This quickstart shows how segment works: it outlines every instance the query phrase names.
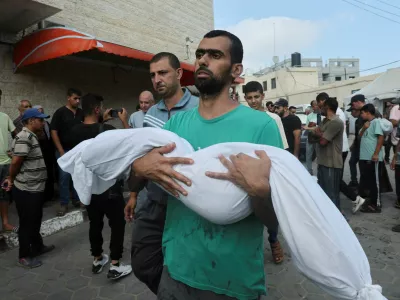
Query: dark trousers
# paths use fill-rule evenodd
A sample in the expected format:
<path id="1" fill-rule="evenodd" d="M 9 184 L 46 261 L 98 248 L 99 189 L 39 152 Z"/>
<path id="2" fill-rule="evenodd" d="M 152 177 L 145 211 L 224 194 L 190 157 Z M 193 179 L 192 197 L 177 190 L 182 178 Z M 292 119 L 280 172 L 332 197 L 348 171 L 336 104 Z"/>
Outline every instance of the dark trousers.
<path id="1" fill-rule="evenodd" d="M 360 177 L 359 192 L 360 196 L 364 198 L 369 197 L 369 203 L 377 207 L 378 189 L 376 180 L 375 169 L 375 162 L 371 161 L 361 160 L 359 161 L 360 173 Z M 383 166 L 383 162 L 379 162 L 378 169 L 378 179 L 382 171 Z"/>
<path id="2" fill-rule="evenodd" d="M 351 156 L 349 162 L 350 171 L 351 175 L 351 181 L 354 182 L 358 182 L 357 177 L 357 165 L 359 161 L 359 158 L 360 150 L 358 147 L 354 147 L 352 151 L 351 152 Z"/>
<path id="3" fill-rule="evenodd" d="M 40 232 L 41 223 L 42 221 L 43 211 L 44 193 L 40 192 L 34 193 L 20 190 L 14 186 L 12 190 L 13 198 L 15 202 L 19 218 L 19 229 L 18 233 L 19 245 L 19 258 L 28 258 L 37 255 L 43 247 L 43 241 Z"/>
<path id="4" fill-rule="evenodd" d="M 396 153 L 396 146 L 392 144 L 391 138 L 390 134 L 387 138 L 387 141 L 385 143 L 385 161 L 389 161 L 390 159 L 390 152 L 392 148 L 393 150 L 393 152 Z"/>
<path id="5" fill-rule="evenodd" d="M 146 284 L 151 291 L 155 294 L 157 294 L 163 269 L 162 237 L 164 229 L 166 214 L 166 205 L 162 204 L 146 199 L 141 207 L 136 214 L 132 234 L 131 262 L 133 271 L 136 277 L 141 281 Z"/>
<path id="6" fill-rule="evenodd" d="M 193 288 L 181 282 L 174 280 L 170 275 L 168 271 L 167 267 L 164 267 L 157 295 L 157 300 L 199 300 L 232 300 L 237 299 L 224 295 L 215 293 L 210 291 Z"/>
<path id="7" fill-rule="evenodd" d="M 108 191 L 100 195 L 92 195 L 91 201 L 90 205 L 86 206 L 90 223 L 89 236 L 91 247 L 91 252 L 94 257 L 100 256 L 103 252 L 102 246 L 103 242 L 102 230 L 104 226 L 104 216 L 108 217 L 108 222 L 111 229 L 110 250 L 110 258 L 113 260 L 118 260 L 122 257 L 125 227 L 124 210 L 125 202 L 122 196 L 110 198 L 109 195 L 109 191 Z"/>
<path id="8" fill-rule="evenodd" d="M 318 182 L 321 187 L 327 195 L 329 197 L 340 211 L 340 185 L 342 174 L 342 169 L 338 168 L 331 168 L 320 165 L 318 165 Z"/>
<path id="9" fill-rule="evenodd" d="M 348 155 L 348 152 L 342 152 L 343 164 L 342 172 L 341 175 L 340 188 L 340 192 L 341 192 L 348 198 L 352 201 L 355 201 L 357 197 L 357 195 L 354 190 L 347 185 L 343 180 L 343 176 L 345 163 L 346 160 Z"/>
<path id="10" fill-rule="evenodd" d="M 395 178 L 396 190 L 397 200 L 399 203 L 400 199 L 400 165 L 396 165 L 395 170 Z"/>

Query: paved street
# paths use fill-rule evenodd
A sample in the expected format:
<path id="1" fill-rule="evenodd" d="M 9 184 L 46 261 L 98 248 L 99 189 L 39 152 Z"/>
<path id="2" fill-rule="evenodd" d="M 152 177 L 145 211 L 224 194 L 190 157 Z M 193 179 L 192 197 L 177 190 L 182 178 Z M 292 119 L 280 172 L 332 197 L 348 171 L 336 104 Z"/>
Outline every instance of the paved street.
<path id="1" fill-rule="evenodd" d="M 57 247 L 55 251 L 42 258 L 44 265 L 39 268 L 27 271 L 16 266 L 17 249 L 0 254 L 0 300 L 34 299 L 63 300 L 111 299 L 126 300 L 145 300 L 156 299 L 154 295 L 132 275 L 117 282 L 112 282 L 106 279 L 106 270 L 101 274 L 94 276 L 91 272 L 91 259 L 89 250 L 88 231 L 88 222 L 76 227 L 45 238 L 46 244 L 53 244 Z M 383 214 L 359 214 L 355 216 L 350 215 L 350 204 L 347 199 L 341 198 L 346 213 L 350 220 L 350 225 L 356 233 L 370 261 L 374 282 L 383 286 L 385 296 L 389 299 L 400 299 L 400 234 L 396 234 L 391 231 L 391 227 L 399 222 L 400 211 L 392 207 L 396 196 L 392 193 L 383 195 Z M 269 295 L 265 299 L 279 299 L 283 300 L 296 299 L 334 299 L 329 297 L 298 273 L 290 261 L 289 255 L 286 250 L 286 261 L 278 267 L 272 263 L 270 250 L 268 245 L 265 250 L 265 268 L 267 275 L 267 283 Z M 130 234 L 132 225 L 126 225 L 125 251 L 123 260 L 129 263 Z M 108 240 L 109 230 L 106 224 L 104 232 L 105 239 Z M 103 249 L 109 249 L 106 243 Z M 388 171 L 392 178 L 392 172 Z"/>

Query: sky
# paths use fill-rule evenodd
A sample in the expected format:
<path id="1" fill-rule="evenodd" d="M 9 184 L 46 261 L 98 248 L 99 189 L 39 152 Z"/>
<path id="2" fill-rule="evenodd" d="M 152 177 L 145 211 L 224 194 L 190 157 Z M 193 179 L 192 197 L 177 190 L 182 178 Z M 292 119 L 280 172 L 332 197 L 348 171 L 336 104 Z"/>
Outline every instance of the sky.
<path id="1" fill-rule="evenodd" d="M 305 58 L 322 58 L 324 62 L 331 58 L 360 58 L 360 71 L 400 60 L 400 0 L 264 0 L 214 0 L 214 28 L 219 29 L 225 29 L 237 35 L 242 41 L 244 48 L 244 69 L 251 73 L 265 67 L 271 66 L 275 47 L 275 55 L 279 56 L 280 61 L 286 58 L 290 58 L 291 53 L 298 52 Z M 400 67 L 400 62 L 361 73 L 361 76 L 384 71 L 389 68 Z M 349 2 L 394 20 L 399 23 L 392 22 L 344 2 Z M 389 12 L 387 13 L 372 8 L 366 5 L 370 5 Z M 274 22 L 275 24 L 275 44 L 274 39 Z"/>

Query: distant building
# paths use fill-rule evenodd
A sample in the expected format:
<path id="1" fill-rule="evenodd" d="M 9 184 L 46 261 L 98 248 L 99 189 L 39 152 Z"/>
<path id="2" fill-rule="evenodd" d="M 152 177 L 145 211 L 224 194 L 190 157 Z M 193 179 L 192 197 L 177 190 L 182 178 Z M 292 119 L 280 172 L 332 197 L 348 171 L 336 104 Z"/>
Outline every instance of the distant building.
<path id="1" fill-rule="evenodd" d="M 301 67 L 304 68 L 313 68 L 317 70 L 318 74 L 318 81 L 319 85 L 328 84 L 338 81 L 343 81 L 345 80 L 358 78 L 360 76 L 359 67 L 359 58 L 334 58 L 328 59 L 327 63 L 324 64 L 322 58 L 302 58 L 298 53 L 301 64 L 292 63 L 292 58 L 286 59 L 282 61 L 271 67 L 266 68 L 257 72 L 252 75 L 256 76 L 260 76 L 277 71 L 277 70 L 294 67 L 297 68 Z"/>

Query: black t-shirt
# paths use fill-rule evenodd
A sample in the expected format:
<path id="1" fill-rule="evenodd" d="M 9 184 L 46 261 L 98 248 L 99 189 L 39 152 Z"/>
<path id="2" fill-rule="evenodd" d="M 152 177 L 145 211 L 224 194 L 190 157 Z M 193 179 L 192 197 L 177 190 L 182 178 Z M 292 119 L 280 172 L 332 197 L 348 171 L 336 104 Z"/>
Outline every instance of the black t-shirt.
<path id="1" fill-rule="evenodd" d="M 301 121 L 298 116 L 292 115 L 288 115 L 288 116 L 281 119 L 284 129 L 289 148 L 288 149 L 293 155 L 294 149 L 294 136 L 293 131 L 296 130 L 301 130 L 302 125 Z"/>
<path id="2" fill-rule="evenodd" d="M 359 116 L 355 122 L 355 134 L 354 147 L 359 148 L 361 139 L 359 135 L 360 131 L 364 125 L 366 121 L 364 120 L 360 117 Z"/>
<path id="3" fill-rule="evenodd" d="M 68 142 L 72 147 L 73 148 L 74 147 L 83 141 L 86 140 L 94 138 L 103 131 L 112 130 L 116 128 L 112 126 L 107 124 L 99 124 L 101 123 L 87 124 L 81 123 L 76 125 L 70 130 L 70 137 Z"/>
<path id="4" fill-rule="evenodd" d="M 69 138 L 71 129 L 76 125 L 82 123 L 84 118 L 82 110 L 78 108 L 75 114 L 69 109 L 65 105 L 57 110 L 54 114 L 52 118 L 51 125 L 51 130 L 56 130 L 62 146 L 65 150 L 69 150 L 74 147 L 69 144 Z"/>

